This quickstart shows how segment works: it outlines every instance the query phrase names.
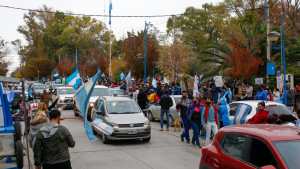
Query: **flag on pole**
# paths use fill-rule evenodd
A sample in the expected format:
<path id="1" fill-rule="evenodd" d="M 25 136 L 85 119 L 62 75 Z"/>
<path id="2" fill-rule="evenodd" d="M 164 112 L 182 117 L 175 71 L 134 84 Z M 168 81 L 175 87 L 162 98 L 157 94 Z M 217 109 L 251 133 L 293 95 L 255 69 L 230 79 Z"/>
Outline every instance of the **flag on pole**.
<path id="1" fill-rule="evenodd" d="M 89 81 L 82 86 L 77 93 L 75 97 L 76 101 L 76 103 L 82 116 L 84 119 L 84 127 L 89 140 L 95 140 L 96 138 L 92 130 L 91 125 L 87 120 L 87 109 L 90 97 L 93 91 L 97 81 L 101 76 L 101 72 L 99 69 L 96 74 L 92 77 L 89 80 Z"/>
<path id="2" fill-rule="evenodd" d="M 194 77 L 194 81 L 193 94 L 194 97 L 199 96 L 199 91 L 198 87 L 199 83 L 199 78 L 196 74 Z"/>
<path id="3" fill-rule="evenodd" d="M 154 77 L 152 80 L 152 87 L 156 89 L 157 87 L 157 81 Z"/>
<path id="4" fill-rule="evenodd" d="M 75 89 L 78 89 L 80 86 L 82 81 L 81 80 L 80 75 L 78 69 L 76 69 L 71 75 L 66 78 L 66 83 L 71 86 Z"/>
<path id="5" fill-rule="evenodd" d="M 132 79 L 131 75 L 131 71 L 130 70 L 125 79 L 126 83 L 126 87 L 127 93 L 129 90 L 130 85 L 131 87 L 131 79 Z"/>
<path id="6" fill-rule="evenodd" d="M 111 15 L 113 7 L 112 4 L 112 0 L 110 0 L 109 7 L 109 25 L 111 25 Z"/>
<path id="7" fill-rule="evenodd" d="M 125 75 L 122 71 L 120 75 L 120 79 L 121 81 L 125 80 Z"/>

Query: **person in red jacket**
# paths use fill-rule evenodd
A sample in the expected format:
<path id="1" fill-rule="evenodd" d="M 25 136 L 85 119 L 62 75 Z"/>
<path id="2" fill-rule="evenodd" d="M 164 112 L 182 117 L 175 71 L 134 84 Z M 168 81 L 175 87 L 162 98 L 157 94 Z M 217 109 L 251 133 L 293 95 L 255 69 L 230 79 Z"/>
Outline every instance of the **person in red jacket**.
<path id="1" fill-rule="evenodd" d="M 252 118 L 248 120 L 248 123 L 251 124 L 263 124 L 268 122 L 268 119 L 269 113 L 266 109 L 265 111 L 265 102 L 260 102 L 259 104 L 258 102 L 257 112 Z"/>

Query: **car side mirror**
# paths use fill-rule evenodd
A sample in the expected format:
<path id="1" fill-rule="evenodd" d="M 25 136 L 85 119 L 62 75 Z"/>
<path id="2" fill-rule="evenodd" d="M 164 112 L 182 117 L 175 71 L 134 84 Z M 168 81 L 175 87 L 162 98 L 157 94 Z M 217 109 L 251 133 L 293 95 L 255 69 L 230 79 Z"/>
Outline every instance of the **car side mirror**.
<path id="1" fill-rule="evenodd" d="M 96 113 L 96 114 L 101 116 L 105 116 L 105 112 L 99 112 L 101 111 L 97 112 Z"/>
<path id="2" fill-rule="evenodd" d="M 277 169 L 272 165 L 268 165 L 266 166 L 261 167 L 258 169 Z"/>

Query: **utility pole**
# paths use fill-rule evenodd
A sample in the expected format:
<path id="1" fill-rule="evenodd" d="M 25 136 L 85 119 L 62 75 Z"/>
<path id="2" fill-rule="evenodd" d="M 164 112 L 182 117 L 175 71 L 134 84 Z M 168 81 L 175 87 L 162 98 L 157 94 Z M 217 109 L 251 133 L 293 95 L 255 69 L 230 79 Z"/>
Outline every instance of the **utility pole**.
<path id="1" fill-rule="evenodd" d="M 284 31 L 285 15 L 284 2 L 285 1 L 281 0 L 282 5 L 281 18 L 280 34 L 281 46 L 281 62 L 283 69 L 283 103 L 286 104 L 287 104 L 287 92 L 286 75 L 287 71 L 285 70 L 287 69 L 286 66 L 285 47 L 284 35 Z"/>
<path id="2" fill-rule="evenodd" d="M 112 44 L 111 29 L 112 29 L 111 26 L 111 22 L 112 6 L 112 1 L 110 0 L 109 5 L 109 77 L 111 81 L 112 79 Z"/>
<path id="3" fill-rule="evenodd" d="M 148 55 L 147 57 L 148 51 L 148 29 L 150 24 L 146 22 L 145 22 L 144 37 L 144 83 L 148 82 L 147 81 L 147 67 Z"/>
<path id="4" fill-rule="evenodd" d="M 271 57 L 271 43 L 269 35 L 270 33 L 270 11 L 269 4 L 268 0 L 265 0 L 265 11 L 267 26 L 267 56 L 266 71 L 266 84 L 268 87 L 269 81 L 269 76 L 267 70 L 269 68 L 267 68 L 269 61 L 270 63 Z"/>

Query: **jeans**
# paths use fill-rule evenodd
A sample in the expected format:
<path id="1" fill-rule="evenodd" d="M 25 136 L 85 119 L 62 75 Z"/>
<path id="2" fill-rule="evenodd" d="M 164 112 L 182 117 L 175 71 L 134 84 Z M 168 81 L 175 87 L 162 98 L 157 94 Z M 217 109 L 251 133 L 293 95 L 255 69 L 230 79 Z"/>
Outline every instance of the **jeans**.
<path id="1" fill-rule="evenodd" d="M 161 129 L 163 129 L 164 119 L 164 115 L 166 115 L 166 119 L 167 123 L 166 124 L 168 130 L 169 126 L 169 109 L 161 109 L 160 120 Z"/>
<path id="2" fill-rule="evenodd" d="M 193 144 L 200 146 L 199 135 L 200 137 L 200 127 L 198 123 L 192 121 L 191 124 L 193 132 L 192 143 Z"/>
<path id="3" fill-rule="evenodd" d="M 210 141 L 211 133 L 213 132 L 214 137 L 218 131 L 218 127 L 216 123 L 214 122 L 208 122 L 206 125 L 206 140 L 205 144 L 208 145 Z"/>
<path id="4" fill-rule="evenodd" d="M 187 117 L 183 117 L 181 118 L 182 120 L 183 126 L 183 130 L 181 136 L 181 138 L 185 138 L 188 143 L 190 141 L 189 130 L 191 127 L 191 125 Z"/>

